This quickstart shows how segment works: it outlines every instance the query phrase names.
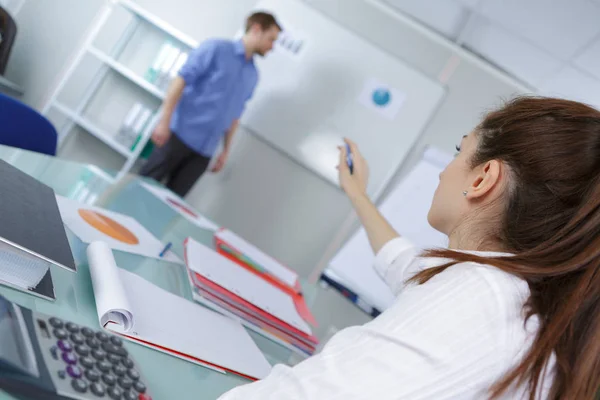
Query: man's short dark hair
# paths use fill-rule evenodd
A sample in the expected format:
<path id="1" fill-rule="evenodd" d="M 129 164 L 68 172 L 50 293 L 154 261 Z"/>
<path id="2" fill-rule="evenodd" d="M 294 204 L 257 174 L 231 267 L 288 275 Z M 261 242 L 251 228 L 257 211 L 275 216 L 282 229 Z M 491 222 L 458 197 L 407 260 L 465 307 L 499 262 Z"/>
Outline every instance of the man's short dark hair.
<path id="1" fill-rule="evenodd" d="M 256 12 L 251 15 L 247 18 L 246 25 L 246 33 L 255 25 L 259 25 L 263 31 L 267 30 L 274 26 L 275 26 L 281 31 L 283 30 L 276 19 L 272 14 L 264 12 Z"/>

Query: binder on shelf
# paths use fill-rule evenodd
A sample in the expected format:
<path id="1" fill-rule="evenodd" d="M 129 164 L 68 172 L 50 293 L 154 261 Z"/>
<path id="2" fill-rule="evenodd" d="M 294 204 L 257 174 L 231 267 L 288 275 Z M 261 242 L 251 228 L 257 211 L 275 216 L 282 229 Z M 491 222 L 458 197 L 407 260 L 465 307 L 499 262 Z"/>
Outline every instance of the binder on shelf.
<path id="1" fill-rule="evenodd" d="M 174 66 L 182 50 L 172 45 L 167 55 L 158 72 L 157 77 L 154 83 L 156 87 L 160 89 L 165 90 L 170 82 L 170 71 Z"/>
<path id="2" fill-rule="evenodd" d="M 171 69 L 169 74 L 171 80 L 176 76 L 181 68 L 186 62 L 189 56 L 187 52 L 181 52 L 176 61 Z"/>
<path id="3" fill-rule="evenodd" d="M 165 61 L 168 55 L 171 50 L 172 44 L 166 41 L 161 47 L 159 52 L 153 62 L 151 66 L 148 70 L 145 76 L 146 80 L 154 84 L 156 80 L 161 67 Z"/>
<path id="4" fill-rule="evenodd" d="M 132 133 L 131 140 L 131 151 L 134 151 L 136 147 L 140 140 L 145 128 L 149 122 L 152 116 L 152 111 L 148 108 L 144 108 L 139 117 L 135 122 L 136 123 L 132 126 L 131 135 Z"/>

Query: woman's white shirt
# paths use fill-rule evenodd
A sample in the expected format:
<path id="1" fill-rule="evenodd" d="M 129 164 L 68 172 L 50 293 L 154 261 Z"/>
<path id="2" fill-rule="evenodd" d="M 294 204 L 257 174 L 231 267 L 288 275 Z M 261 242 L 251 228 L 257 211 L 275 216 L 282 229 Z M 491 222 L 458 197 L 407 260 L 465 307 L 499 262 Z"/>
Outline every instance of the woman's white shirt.
<path id="1" fill-rule="evenodd" d="M 519 362 L 531 345 L 538 328 L 539 320 L 535 315 L 525 322 L 523 307 L 530 294 L 527 282 L 491 266 L 474 263 L 460 263 L 439 274 L 423 285 L 405 283 L 419 270 L 443 264 L 444 260 L 419 257 L 417 249 L 406 239 L 396 238 L 387 243 L 376 256 L 375 268 L 396 295 L 394 304 L 374 320 L 364 325 L 344 329 L 331 338 L 320 353 L 293 367 L 277 364 L 268 377 L 260 381 L 234 389 L 222 396 L 220 400 L 315 399 L 333 400 L 462 399 L 485 399 L 490 387 Z M 526 395 L 524 388 L 516 388 L 504 394 L 503 399 L 524 399 Z M 538 398 L 545 398 L 552 379 L 545 378 Z M 484 256 L 492 256 L 498 253 L 479 252 Z"/>

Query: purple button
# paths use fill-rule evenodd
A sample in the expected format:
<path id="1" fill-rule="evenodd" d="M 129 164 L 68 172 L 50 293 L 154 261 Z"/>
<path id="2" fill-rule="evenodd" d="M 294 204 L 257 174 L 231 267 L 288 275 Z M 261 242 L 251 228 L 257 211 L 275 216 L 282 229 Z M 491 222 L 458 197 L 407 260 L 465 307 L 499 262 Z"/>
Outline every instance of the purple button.
<path id="1" fill-rule="evenodd" d="M 72 347 L 71 343 L 65 340 L 59 340 L 57 343 L 58 347 L 64 352 L 68 352 L 72 351 L 73 347 Z"/>
<path id="2" fill-rule="evenodd" d="M 76 379 L 81 377 L 82 375 L 82 371 L 78 366 L 70 365 L 66 368 L 67 373 L 71 376 L 71 377 Z"/>
<path id="3" fill-rule="evenodd" d="M 63 353 L 62 355 L 62 359 L 68 364 L 74 364 L 78 361 L 77 360 L 76 356 L 72 353 Z"/>

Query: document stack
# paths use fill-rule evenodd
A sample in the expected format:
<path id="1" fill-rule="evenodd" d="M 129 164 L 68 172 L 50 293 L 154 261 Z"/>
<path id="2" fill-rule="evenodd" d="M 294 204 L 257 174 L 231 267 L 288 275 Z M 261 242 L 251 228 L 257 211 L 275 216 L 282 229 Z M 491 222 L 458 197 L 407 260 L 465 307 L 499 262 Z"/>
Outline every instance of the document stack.
<path id="1" fill-rule="evenodd" d="M 185 259 L 195 301 L 238 321 L 248 328 L 274 341 L 303 356 L 312 355 L 319 341 L 312 333 L 311 325 L 317 325 L 308 308 L 299 287 L 297 275 L 229 231 L 221 230 L 215 236 L 221 247 L 226 246 L 232 253 L 223 255 L 189 238 L 185 242 Z M 269 261 L 265 266 L 256 260 Z M 233 251 L 240 258 L 233 257 Z M 231 242 L 223 242 L 224 238 Z M 231 241 L 238 246 L 232 246 Z M 245 243 L 249 246 L 239 246 Z"/>

